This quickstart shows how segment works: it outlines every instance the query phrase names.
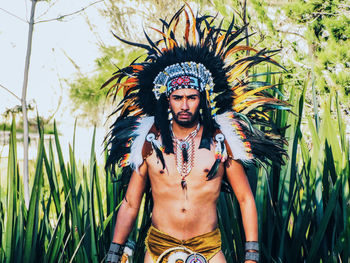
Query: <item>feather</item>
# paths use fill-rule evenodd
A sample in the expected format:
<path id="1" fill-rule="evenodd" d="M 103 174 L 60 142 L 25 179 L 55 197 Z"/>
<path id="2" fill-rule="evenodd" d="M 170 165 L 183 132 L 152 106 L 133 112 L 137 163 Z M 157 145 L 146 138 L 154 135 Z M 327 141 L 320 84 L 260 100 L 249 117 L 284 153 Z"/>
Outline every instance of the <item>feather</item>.
<path id="1" fill-rule="evenodd" d="M 221 45 L 219 49 L 218 51 L 217 49 L 217 54 L 222 54 L 223 49 L 226 47 L 226 44 L 228 40 L 229 36 L 234 25 L 234 15 L 232 19 L 232 20 L 227 30 L 227 33 L 223 35 L 225 35 L 225 36 L 224 40 L 223 40 Z"/>
<path id="2" fill-rule="evenodd" d="M 219 166 L 221 162 L 221 160 L 220 159 L 216 159 L 214 163 L 206 177 L 207 177 L 207 180 L 211 180 L 216 174 L 218 170 Z"/>
<path id="3" fill-rule="evenodd" d="M 162 152 L 159 142 L 156 140 L 154 140 L 150 143 L 152 143 L 152 146 L 156 153 L 157 158 L 161 161 L 162 165 L 162 169 L 166 169 L 165 162 Z"/>
<path id="4" fill-rule="evenodd" d="M 187 2 L 185 2 L 185 3 L 189 9 L 192 17 L 192 45 L 197 45 L 197 38 L 198 34 L 196 24 L 196 19 L 194 15 L 193 11 Z"/>
<path id="5" fill-rule="evenodd" d="M 218 123 L 220 130 L 223 134 L 225 137 L 227 142 L 231 149 L 233 156 L 233 157 L 236 161 L 238 159 L 244 161 L 248 161 L 252 159 L 252 157 L 250 153 L 250 149 L 247 149 L 245 146 L 237 128 L 237 124 L 233 118 L 233 114 L 229 112 L 228 112 L 215 116 L 215 121 Z"/>
<path id="6" fill-rule="evenodd" d="M 130 45 L 142 48 L 148 50 L 149 52 L 153 52 L 152 48 L 151 48 L 148 46 L 143 44 L 131 42 L 123 39 L 121 38 L 113 32 L 112 33 L 116 38 L 122 42 L 123 42 Z"/>
<path id="7" fill-rule="evenodd" d="M 153 50 L 157 51 L 159 53 L 157 54 L 162 54 L 162 53 L 159 49 L 150 38 L 146 32 L 145 31 L 144 29 L 144 34 L 148 42 L 153 48 Z"/>
<path id="8" fill-rule="evenodd" d="M 132 144 L 130 152 L 130 156 L 129 160 L 131 168 L 135 170 L 138 170 L 139 166 L 143 163 L 142 150 L 143 146 L 145 142 L 145 139 L 149 131 L 154 123 L 154 117 L 144 117 L 139 120 L 139 123 L 137 128 L 134 132 L 135 139 Z"/>
<path id="9" fill-rule="evenodd" d="M 185 42 L 188 43 L 189 41 L 189 35 L 190 25 L 190 21 L 189 16 L 187 11 L 185 9 L 184 13 L 185 12 L 186 21 L 185 36 Z"/>

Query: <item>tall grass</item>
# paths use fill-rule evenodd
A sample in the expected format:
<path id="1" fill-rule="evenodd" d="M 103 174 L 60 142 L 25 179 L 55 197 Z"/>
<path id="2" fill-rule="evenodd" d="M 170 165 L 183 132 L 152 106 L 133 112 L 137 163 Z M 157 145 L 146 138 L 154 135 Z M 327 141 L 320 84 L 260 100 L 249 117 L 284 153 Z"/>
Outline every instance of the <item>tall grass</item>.
<path id="1" fill-rule="evenodd" d="M 305 103 L 305 91 L 297 95 L 294 90 L 291 95 L 294 114 L 279 112 L 275 119 L 280 122 L 280 126 L 289 126 L 286 132 L 289 144 L 288 148 L 289 158 L 288 163 L 284 167 L 274 166 L 267 168 L 260 168 L 257 172 L 252 169 L 248 171 L 250 181 L 255 193 L 259 222 L 259 236 L 262 253 L 261 262 L 350 262 L 350 204 L 349 185 L 350 181 L 349 152 L 349 141 L 347 141 L 345 131 L 346 127 L 342 120 L 337 99 L 327 98 L 321 108 L 322 113 L 319 128 L 316 127 L 314 118 L 303 114 Z M 244 234 L 237 201 L 229 195 L 221 194 L 219 205 L 220 226 L 223 230 L 224 248 L 225 254 L 230 255 L 228 262 L 243 262 L 244 251 L 243 240 Z M 302 119 L 308 120 L 306 129 L 302 130 Z"/>
<path id="2" fill-rule="evenodd" d="M 289 142 L 288 150 L 290 158 L 284 167 L 275 166 L 258 169 L 250 167 L 248 175 L 256 197 L 259 219 L 259 235 L 262 253 L 261 262 L 348 262 L 350 250 L 349 163 L 349 144 L 345 132 L 345 125 L 342 120 L 337 99 L 324 101 L 318 129 L 313 118 L 303 115 L 305 103 L 305 92 L 296 92 L 290 95 L 294 114 L 281 112 L 274 116 L 281 126 L 291 126 L 285 131 Z M 7 190 L 0 195 L 0 262 L 102 262 L 112 237 L 116 211 L 122 199 L 125 189 L 121 182 L 111 177 L 110 173 L 97 165 L 94 150 L 95 136 L 93 134 L 90 160 L 86 165 L 78 166 L 74 156 L 74 146 L 69 148 L 69 160 L 64 160 L 60 144 L 56 125 L 54 125 L 54 140 L 45 146 L 43 129 L 39 128 L 40 140 L 33 179 L 29 210 L 25 207 L 20 173 L 18 169 L 15 121 L 12 121 L 7 172 Z M 223 249 L 229 263 L 243 262 L 244 252 L 244 234 L 238 204 L 233 196 L 222 193 L 219 198 L 218 209 L 220 227 L 222 231 Z M 144 247 L 143 243 L 148 225 L 151 206 L 148 191 L 130 239 L 137 240 L 137 247 L 133 262 L 142 262 Z M 307 132 L 303 129 L 302 122 L 307 119 Z"/>

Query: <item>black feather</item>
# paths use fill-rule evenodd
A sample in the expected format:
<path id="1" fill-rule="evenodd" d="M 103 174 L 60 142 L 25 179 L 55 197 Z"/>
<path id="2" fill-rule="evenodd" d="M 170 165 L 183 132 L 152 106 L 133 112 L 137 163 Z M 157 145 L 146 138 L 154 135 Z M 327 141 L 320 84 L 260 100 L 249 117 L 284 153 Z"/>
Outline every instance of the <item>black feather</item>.
<path id="1" fill-rule="evenodd" d="M 214 163 L 206 177 L 207 177 L 207 180 L 211 180 L 216 174 L 218 170 L 219 166 L 221 162 L 221 159 L 216 159 Z"/>
<path id="2" fill-rule="evenodd" d="M 165 169 L 166 168 L 165 163 L 165 161 L 161 150 L 152 142 L 153 149 L 155 150 L 157 158 L 161 161 L 163 168 L 161 169 Z"/>

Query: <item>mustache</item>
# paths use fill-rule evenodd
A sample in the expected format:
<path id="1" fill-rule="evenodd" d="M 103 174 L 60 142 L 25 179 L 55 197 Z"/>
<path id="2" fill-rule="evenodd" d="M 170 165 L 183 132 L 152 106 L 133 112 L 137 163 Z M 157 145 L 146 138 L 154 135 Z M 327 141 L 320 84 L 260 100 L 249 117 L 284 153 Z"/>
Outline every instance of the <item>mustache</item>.
<path id="1" fill-rule="evenodd" d="M 187 114 L 191 116 L 193 115 L 191 112 L 187 111 L 181 111 L 177 113 L 176 116 L 179 116 L 181 114 Z"/>

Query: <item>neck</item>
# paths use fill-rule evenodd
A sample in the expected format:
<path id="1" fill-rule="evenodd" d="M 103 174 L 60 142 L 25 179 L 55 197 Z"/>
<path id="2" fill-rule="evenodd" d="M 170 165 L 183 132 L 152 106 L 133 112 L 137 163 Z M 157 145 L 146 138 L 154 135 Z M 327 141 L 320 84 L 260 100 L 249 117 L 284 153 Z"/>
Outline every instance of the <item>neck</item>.
<path id="1" fill-rule="evenodd" d="M 196 129 L 199 122 L 200 121 L 195 121 L 192 125 L 188 126 L 185 127 L 180 125 L 174 121 L 173 121 L 171 125 L 172 125 L 172 129 L 173 133 L 177 139 L 183 139 L 187 137 L 190 133 Z"/>

